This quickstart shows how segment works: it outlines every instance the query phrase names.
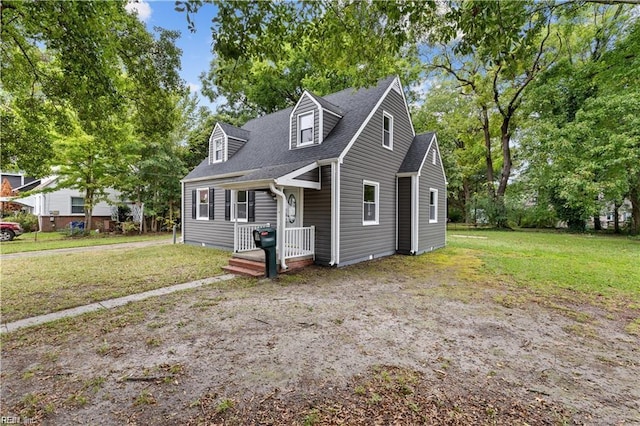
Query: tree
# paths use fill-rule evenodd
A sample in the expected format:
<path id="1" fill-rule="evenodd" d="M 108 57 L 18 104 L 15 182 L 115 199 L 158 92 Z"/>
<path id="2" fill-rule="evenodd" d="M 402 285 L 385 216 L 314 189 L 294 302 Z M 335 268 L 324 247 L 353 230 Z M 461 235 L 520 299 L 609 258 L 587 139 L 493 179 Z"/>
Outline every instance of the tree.
<path id="1" fill-rule="evenodd" d="M 486 166 L 484 152 L 483 132 L 481 118 L 478 112 L 468 100 L 469 96 L 461 94 L 456 84 L 451 81 L 444 81 L 429 89 L 423 104 L 413 114 L 414 124 L 416 132 L 429 131 L 436 131 L 439 143 L 444 166 L 447 173 L 449 218 L 454 218 L 459 215 L 468 223 L 472 223 L 471 211 L 470 207 L 479 189 L 486 181 Z"/>
<path id="2" fill-rule="evenodd" d="M 213 100 L 224 98 L 228 101 L 226 112 L 241 112 L 250 117 L 271 112 L 295 104 L 304 90 L 310 90 L 321 96 L 347 88 L 373 84 L 382 77 L 398 73 L 406 84 L 411 85 L 417 81 L 421 71 L 416 49 L 410 44 L 398 46 L 393 38 L 383 37 L 388 27 L 380 17 L 381 3 L 347 2 L 313 2 L 298 4 L 291 2 L 267 2 L 215 1 L 219 12 L 212 22 L 214 58 L 208 73 L 201 76 L 203 92 Z M 177 9 L 187 11 L 187 15 L 197 12 L 200 2 L 178 3 Z"/>
<path id="3" fill-rule="evenodd" d="M 2 161 L 41 176 L 47 173 L 51 164 L 59 165 L 59 185 L 79 189 L 85 193 L 86 230 L 90 229 L 93 205 L 104 196 L 107 187 L 124 188 L 137 159 L 163 153 L 150 144 L 168 138 L 173 130 L 177 94 L 185 90 L 178 73 L 180 51 L 173 44 L 179 33 L 156 29 L 156 38 L 147 32 L 143 24 L 125 10 L 126 1 L 96 2 L 73 1 L 25 2 L 2 1 L 2 62 L 3 86 L 2 124 L 7 123 L 9 140 L 2 139 L 10 149 L 2 153 Z"/>
<path id="4" fill-rule="evenodd" d="M 522 142 L 529 161 L 526 178 L 538 182 L 539 190 L 547 193 L 559 214 L 572 228 L 583 229 L 590 215 L 597 219 L 605 204 L 620 205 L 627 196 L 636 210 L 632 231 L 639 232 L 640 202 L 634 196 L 640 186 L 638 121 L 640 89 L 636 76 L 640 70 L 640 60 L 637 53 L 640 46 L 640 31 L 638 22 L 627 14 L 629 8 L 622 6 L 608 7 L 599 5 L 572 11 L 560 21 L 563 41 L 563 57 L 556 66 L 544 73 L 534 90 L 536 102 L 530 105 L 530 128 Z"/>

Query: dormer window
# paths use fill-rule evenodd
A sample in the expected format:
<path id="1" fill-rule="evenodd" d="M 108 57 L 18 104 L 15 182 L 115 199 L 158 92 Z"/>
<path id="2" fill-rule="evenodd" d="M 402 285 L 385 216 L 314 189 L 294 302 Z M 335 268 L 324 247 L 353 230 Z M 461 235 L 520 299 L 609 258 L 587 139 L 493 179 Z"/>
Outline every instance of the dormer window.
<path id="1" fill-rule="evenodd" d="M 393 150 L 393 116 L 387 112 L 383 112 L 383 146 L 388 149 Z"/>
<path id="2" fill-rule="evenodd" d="M 314 127 L 314 112 L 307 113 L 298 115 L 298 127 L 299 131 L 298 138 L 298 145 L 303 145 L 312 144 L 314 141 L 313 129 Z"/>
<path id="3" fill-rule="evenodd" d="M 223 138 L 216 138 L 213 142 L 214 154 L 213 158 L 213 162 L 222 162 L 224 159 L 224 142 Z"/>

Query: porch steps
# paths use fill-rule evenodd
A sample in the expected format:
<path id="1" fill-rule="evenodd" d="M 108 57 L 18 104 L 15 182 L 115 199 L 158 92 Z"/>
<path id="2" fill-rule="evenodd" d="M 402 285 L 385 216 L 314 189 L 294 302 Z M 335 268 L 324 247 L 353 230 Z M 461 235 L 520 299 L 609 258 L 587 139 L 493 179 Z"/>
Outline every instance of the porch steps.
<path id="1" fill-rule="evenodd" d="M 227 272 L 245 276 L 259 277 L 263 277 L 265 273 L 264 263 L 256 261 L 245 259 L 233 257 L 229 261 L 229 265 L 222 268 Z"/>
<path id="2" fill-rule="evenodd" d="M 258 260 L 253 260 L 236 257 L 232 257 L 229 261 L 229 265 L 222 268 L 225 272 L 246 276 L 256 277 L 257 278 L 265 276 L 265 272 L 264 261 Z M 278 273 L 287 273 L 301 269 L 314 263 L 313 258 L 302 258 L 300 259 L 292 259 L 287 262 L 288 269 L 284 272 L 280 270 L 280 266 L 278 264 Z"/>

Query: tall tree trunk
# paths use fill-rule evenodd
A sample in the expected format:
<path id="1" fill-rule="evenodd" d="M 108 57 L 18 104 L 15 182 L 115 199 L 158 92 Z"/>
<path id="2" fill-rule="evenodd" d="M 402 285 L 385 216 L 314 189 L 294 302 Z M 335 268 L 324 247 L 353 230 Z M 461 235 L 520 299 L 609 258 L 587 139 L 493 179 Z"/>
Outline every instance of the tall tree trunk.
<path id="1" fill-rule="evenodd" d="M 497 192 L 497 197 L 504 197 L 510 176 L 512 165 L 512 161 L 510 147 L 510 137 L 511 135 L 509 129 L 510 117 L 504 117 L 501 129 L 501 142 L 503 161 L 502 174 L 501 172 L 500 180 Z"/>
<path id="2" fill-rule="evenodd" d="M 595 214 L 593 217 L 594 226 L 594 230 L 599 231 L 603 230 L 602 229 L 602 225 L 601 223 L 599 214 Z"/>
<path id="3" fill-rule="evenodd" d="M 471 222 L 470 210 L 471 200 L 471 191 L 469 182 L 465 179 L 463 182 L 464 204 L 464 220 L 465 224 L 470 224 Z"/>
<path id="4" fill-rule="evenodd" d="M 93 202 L 94 194 L 93 189 L 88 188 L 85 190 L 84 211 L 85 209 L 84 228 L 84 233 L 87 234 L 89 233 L 92 227 L 92 222 Z"/>
<path id="5" fill-rule="evenodd" d="M 619 213 L 620 204 L 616 202 L 614 202 L 614 232 L 615 234 L 619 234 L 620 232 Z"/>
<path id="6" fill-rule="evenodd" d="M 493 167 L 492 155 L 491 150 L 491 146 L 490 123 L 488 115 L 488 109 L 486 105 L 482 105 L 482 111 L 481 118 L 484 136 L 485 146 L 485 160 L 487 168 L 486 181 L 488 194 L 490 199 L 495 199 L 495 195 Z"/>
<path id="7" fill-rule="evenodd" d="M 637 184 L 631 189 L 629 197 L 632 205 L 632 214 L 631 235 L 638 235 L 640 232 L 640 188 Z"/>

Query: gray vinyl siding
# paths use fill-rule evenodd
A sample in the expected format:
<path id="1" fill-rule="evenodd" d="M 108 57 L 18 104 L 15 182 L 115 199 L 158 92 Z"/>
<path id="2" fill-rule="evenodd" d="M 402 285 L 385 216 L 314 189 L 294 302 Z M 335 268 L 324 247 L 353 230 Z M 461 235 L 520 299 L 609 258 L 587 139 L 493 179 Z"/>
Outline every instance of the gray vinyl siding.
<path id="1" fill-rule="evenodd" d="M 314 111 L 314 144 L 318 144 L 319 140 L 319 131 L 318 133 L 319 126 L 320 112 L 317 106 L 310 97 L 305 94 L 295 110 L 293 111 L 291 119 L 291 147 L 296 149 L 298 140 L 298 115 Z"/>
<path id="2" fill-rule="evenodd" d="M 315 226 L 315 249 L 316 263 L 321 264 L 329 264 L 331 260 L 331 166 L 321 166 L 321 190 L 309 189 L 304 189 L 304 222 L 303 226 Z"/>
<path id="3" fill-rule="evenodd" d="M 403 177 L 398 179 L 398 245 L 397 252 L 404 254 L 408 254 L 411 252 L 412 236 L 411 230 L 412 226 L 411 195 L 411 177 Z"/>
<path id="4" fill-rule="evenodd" d="M 396 174 L 406 154 L 413 139 L 411 129 L 410 118 L 407 113 L 402 95 L 391 89 L 346 156 L 340 170 L 340 264 L 351 263 L 356 261 L 396 253 Z M 362 220 L 363 206 L 363 180 L 379 182 L 379 225 L 363 226 Z M 383 110 L 393 115 L 394 119 L 393 152 L 382 146 L 382 134 Z"/>
<path id="5" fill-rule="evenodd" d="M 318 182 L 319 176 L 319 172 L 317 168 L 307 172 L 296 177 L 294 178 L 297 180 L 313 182 Z"/>
<path id="6" fill-rule="evenodd" d="M 215 155 L 214 151 L 215 147 L 213 143 L 214 140 L 219 138 L 223 138 L 223 145 L 225 142 L 226 136 L 225 134 L 219 126 L 216 126 L 212 135 L 210 138 L 209 143 L 209 161 L 210 163 L 214 161 L 214 155 Z"/>
<path id="7" fill-rule="evenodd" d="M 437 156 L 436 166 L 432 164 L 432 158 L 434 147 L 428 152 L 422 169 L 419 181 L 419 207 L 418 252 L 428 251 L 445 246 L 447 216 L 446 218 L 446 187 L 439 156 Z M 438 189 L 437 212 L 437 223 L 429 223 L 429 212 L 430 188 Z"/>
<path id="8" fill-rule="evenodd" d="M 234 234 L 234 221 L 225 221 L 225 190 L 217 186 L 225 180 L 211 180 L 185 183 L 185 187 L 183 207 L 185 209 L 183 229 L 184 242 L 188 244 L 203 245 L 229 250 L 233 250 Z M 209 188 L 214 186 L 214 220 L 202 220 L 192 219 L 192 190 L 200 188 Z M 276 227 L 277 202 L 266 192 L 256 190 L 255 223 L 270 223 Z"/>
<path id="9" fill-rule="evenodd" d="M 277 228 L 277 201 L 271 196 L 267 190 L 262 191 L 256 190 L 255 193 L 255 223 L 269 223 L 272 227 Z"/>
<path id="10" fill-rule="evenodd" d="M 323 111 L 323 138 L 326 138 L 327 136 L 336 125 L 340 119 L 340 117 L 338 117 L 329 112 Z"/>
<path id="11" fill-rule="evenodd" d="M 228 158 L 230 158 L 243 146 L 245 142 L 240 140 L 229 137 L 227 142 L 228 144 Z"/>

